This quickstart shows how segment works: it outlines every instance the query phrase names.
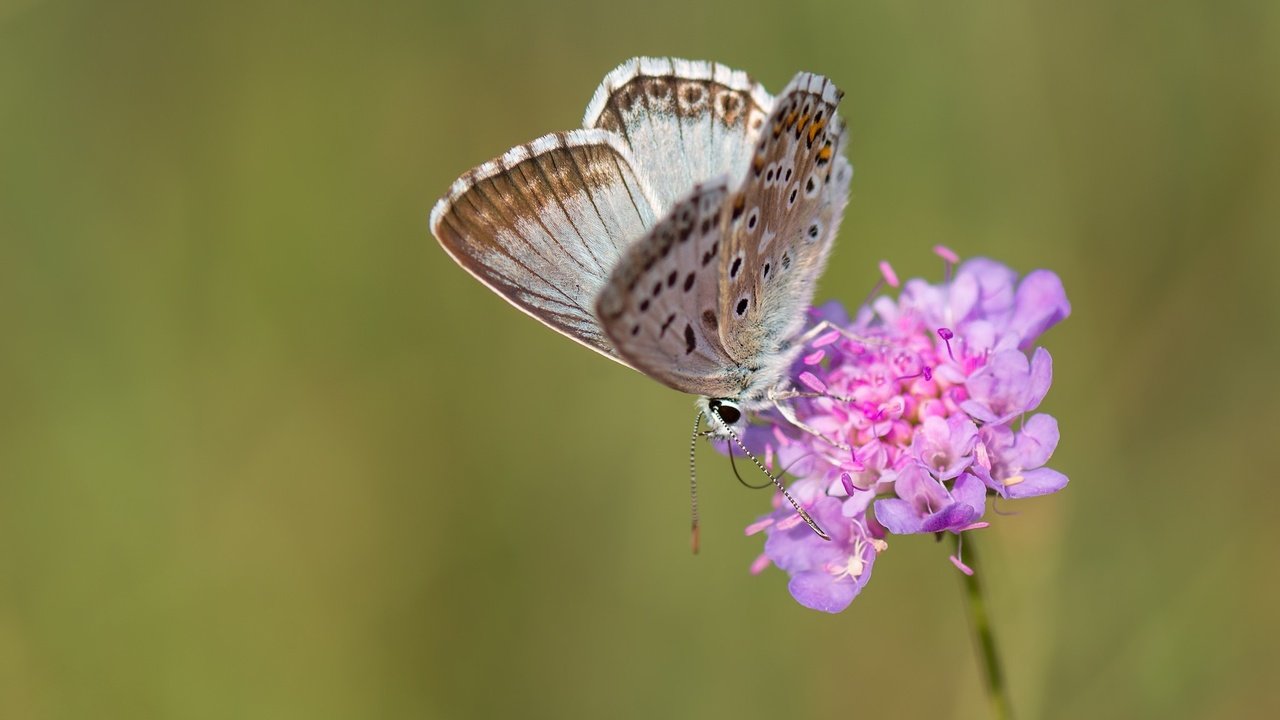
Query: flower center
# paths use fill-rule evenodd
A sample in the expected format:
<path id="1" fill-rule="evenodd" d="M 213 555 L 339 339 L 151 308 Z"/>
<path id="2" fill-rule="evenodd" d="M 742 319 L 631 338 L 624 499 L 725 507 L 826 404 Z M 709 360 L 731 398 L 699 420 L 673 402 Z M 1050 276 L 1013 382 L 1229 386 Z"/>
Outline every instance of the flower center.
<path id="1" fill-rule="evenodd" d="M 833 563 L 827 566 L 827 570 L 838 580 L 847 577 L 853 580 L 859 579 L 865 570 L 865 562 L 862 556 L 867 543 L 863 540 L 858 538 L 854 543 L 852 552 L 843 565 Z"/>

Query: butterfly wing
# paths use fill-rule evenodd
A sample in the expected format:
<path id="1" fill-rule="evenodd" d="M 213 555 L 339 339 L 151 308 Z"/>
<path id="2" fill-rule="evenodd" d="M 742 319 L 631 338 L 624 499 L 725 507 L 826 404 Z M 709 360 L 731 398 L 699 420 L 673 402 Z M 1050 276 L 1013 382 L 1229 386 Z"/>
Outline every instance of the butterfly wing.
<path id="1" fill-rule="evenodd" d="M 621 360 L 596 321 L 593 303 L 625 248 L 652 227 L 657 216 L 655 196 L 636 168 L 629 148 L 615 134 L 601 130 L 584 130 L 548 135 L 516 148 L 460 177 L 434 207 L 430 221 L 433 234 L 457 263 L 509 302 L 554 329 L 614 359 Z"/>
<path id="2" fill-rule="evenodd" d="M 606 77 L 593 96 L 584 116 L 584 127 L 606 129 L 619 135 L 633 152 L 638 170 L 651 181 L 662 210 L 668 209 L 694 186 L 725 174 L 734 187 L 746 171 L 751 154 L 774 99 L 745 73 L 714 63 L 666 58 L 638 58 L 623 63 Z"/>
<path id="3" fill-rule="evenodd" d="M 670 212 L 623 255 L 596 303 L 597 314 L 609 339 L 627 363 L 672 388 L 685 392 L 713 397 L 734 397 L 742 390 L 743 374 L 722 346 L 718 332 L 716 315 L 719 263 L 725 203 L 729 191 L 727 179 L 719 178 L 696 188 L 673 206 Z"/>
<path id="4" fill-rule="evenodd" d="M 816 280 L 824 267 L 846 204 L 852 169 L 842 155 L 846 128 L 835 110 L 842 93 L 824 77 L 800 72 L 776 100 L 764 133 L 759 140 L 743 184 L 731 200 L 726 227 L 727 241 L 721 251 L 719 311 L 721 337 L 728 354 L 741 363 L 758 367 L 770 360 L 785 363 L 789 356 L 779 351 L 803 324 L 805 310 L 812 301 Z"/>

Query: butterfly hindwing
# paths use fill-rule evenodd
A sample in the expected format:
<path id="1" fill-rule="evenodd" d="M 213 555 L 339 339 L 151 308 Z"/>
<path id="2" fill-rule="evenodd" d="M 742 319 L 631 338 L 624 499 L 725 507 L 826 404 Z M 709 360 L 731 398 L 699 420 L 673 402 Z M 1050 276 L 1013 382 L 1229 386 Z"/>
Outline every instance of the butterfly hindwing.
<path id="1" fill-rule="evenodd" d="M 753 367 L 763 365 L 765 359 L 787 359 L 781 348 L 802 327 L 805 309 L 811 304 L 817 277 L 824 267 L 845 206 L 852 170 L 843 156 L 844 126 L 835 109 L 842 94 L 827 78 L 800 72 L 777 99 L 741 186 L 729 202 L 727 240 L 721 253 L 720 294 L 721 337 L 730 356 Z"/>
<path id="2" fill-rule="evenodd" d="M 716 64 L 672 59 L 634 58 L 611 72 L 594 94 L 584 117 L 585 129 L 543 136 L 461 176 L 431 212 L 431 230 L 454 260 L 511 303 L 556 330 L 677 390 L 713 397 L 760 403 L 786 370 L 789 338 L 800 328 L 841 219 L 852 170 L 843 156 L 844 127 L 835 110 L 841 94 L 826 78 L 800 72 L 776 100 L 744 73 Z"/>
<path id="3" fill-rule="evenodd" d="M 694 185 L 726 174 L 732 187 L 742 178 L 773 102 L 766 90 L 743 72 L 715 63 L 666 58 L 640 58 L 623 63 L 606 77 L 589 103 L 584 119 L 584 127 L 606 129 L 621 136 L 634 155 L 638 170 L 650 179 L 662 209 L 668 209 Z"/>
<path id="4" fill-rule="evenodd" d="M 614 134 L 597 129 L 548 135 L 516 148 L 460 177 L 431 212 L 431 229 L 445 250 L 469 272 L 508 301 L 554 329 L 610 357 L 619 358 L 595 319 L 594 300 L 627 246 L 653 226 L 657 216 L 656 201 L 643 176 L 636 172 L 629 148 Z"/>
<path id="5" fill-rule="evenodd" d="M 742 390 L 742 373 L 720 343 L 717 314 L 718 278 L 725 203 L 729 191 L 725 177 L 701 185 L 675 204 L 667 215 L 625 253 L 599 297 L 596 308 L 603 329 L 627 363 L 676 390 L 713 397 L 732 397 Z"/>

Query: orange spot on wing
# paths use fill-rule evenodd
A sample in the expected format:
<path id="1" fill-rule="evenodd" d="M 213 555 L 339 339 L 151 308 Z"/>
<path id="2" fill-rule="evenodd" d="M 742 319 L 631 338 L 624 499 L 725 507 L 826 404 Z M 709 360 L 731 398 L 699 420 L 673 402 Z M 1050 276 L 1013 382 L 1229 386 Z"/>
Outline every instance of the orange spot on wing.
<path id="1" fill-rule="evenodd" d="M 815 140 L 817 133 L 827 124 L 827 120 L 816 121 L 809 129 L 808 134 L 808 140 L 810 144 Z"/>

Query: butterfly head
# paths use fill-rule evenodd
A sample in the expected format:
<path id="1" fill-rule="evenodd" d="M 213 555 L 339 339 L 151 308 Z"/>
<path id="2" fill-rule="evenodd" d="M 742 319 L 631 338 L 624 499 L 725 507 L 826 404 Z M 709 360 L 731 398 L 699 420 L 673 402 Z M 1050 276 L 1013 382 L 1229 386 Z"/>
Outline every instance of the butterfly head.
<path id="1" fill-rule="evenodd" d="M 712 436 L 716 438 L 724 439 L 729 437 L 729 431 L 740 432 L 745 424 L 744 415 L 741 405 L 738 401 L 727 398 L 711 398 L 701 397 L 697 403 L 699 408 L 708 419 Z"/>
<path id="2" fill-rule="evenodd" d="M 743 443 L 741 435 L 747 426 L 742 399 L 700 397 L 697 402 L 699 414 L 695 420 L 694 434 L 691 439 L 690 455 L 691 489 L 693 508 L 693 547 L 696 554 L 698 545 L 698 522 L 696 498 L 695 446 L 699 434 L 714 440 L 724 440 L 732 462 L 735 445 L 772 483 L 790 503 L 807 525 L 820 537 L 825 540 L 831 539 L 799 503 L 790 494 L 779 478 L 781 473 L 775 475 Z M 707 431 L 699 432 L 699 422 L 704 416 L 708 419 L 710 427 Z M 751 401 L 747 400 L 750 407 Z"/>

